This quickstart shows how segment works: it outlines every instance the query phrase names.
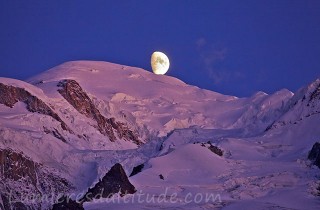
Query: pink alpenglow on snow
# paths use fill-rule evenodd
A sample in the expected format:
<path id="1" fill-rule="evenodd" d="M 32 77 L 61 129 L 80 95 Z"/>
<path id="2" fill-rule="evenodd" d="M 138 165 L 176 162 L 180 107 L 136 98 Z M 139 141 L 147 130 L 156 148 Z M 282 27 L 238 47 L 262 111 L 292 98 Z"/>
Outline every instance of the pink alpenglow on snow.
<path id="1" fill-rule="evenodd" d="M 286 89 L 270 94 L 258 92 L 250 97 L 242 98 L 226 95 L 189 85 L 174 77 L 163 75 L 157 75 L 143 69 L 99 61 L 74 61 L 62 64 L 25 81 L 4 78 L 0 78 L 0 174 L 0 208 L 9 209 L 44 209 L 68 207 L 72 209 L 175 209 L 319 209 L 319 170 L 317 166 L 318 147 L 316 142 L 320 142 L 320 79 L 293 93 Z M 31 195 L 40 199 L 30 199 Z"/>

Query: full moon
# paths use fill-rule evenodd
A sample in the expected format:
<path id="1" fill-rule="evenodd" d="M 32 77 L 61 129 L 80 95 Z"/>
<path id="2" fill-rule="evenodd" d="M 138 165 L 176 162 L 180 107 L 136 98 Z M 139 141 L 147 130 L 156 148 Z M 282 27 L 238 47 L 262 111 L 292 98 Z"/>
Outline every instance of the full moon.
<path id="1" fill-rule="evenodd" d="M 168 71 L 170 64 L 168 57 L 163 53 L 161 52 L 154 52 L 151 57 L 151 66 L 154 73 L 160 75 L 158 74 L 163 75 Z"/>

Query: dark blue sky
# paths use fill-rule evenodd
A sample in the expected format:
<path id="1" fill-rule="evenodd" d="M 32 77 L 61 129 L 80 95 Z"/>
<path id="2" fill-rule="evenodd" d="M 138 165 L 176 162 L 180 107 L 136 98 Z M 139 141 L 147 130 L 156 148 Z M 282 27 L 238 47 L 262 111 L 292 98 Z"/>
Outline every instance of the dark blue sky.
<path id="1" fill-rule="evenodd" d="M 165 0 L 108 1 L 54 0 L 50 1 L 32 0 L 0 0 L 0 76 L 25 79 L 64 62 L 72 60 L 101 60 L 139 67 L 150 70 L 150 57 L 153 51 L 162 51 L 168 55 L 171 65 L 168 74 L 194 85 L 226 94 L 241 96 L 248 96 L 259 90 L 270 93 L 285 87 L 293 91 L 320 77 L 320 0 L 240 0 L 179 1 Z"/>

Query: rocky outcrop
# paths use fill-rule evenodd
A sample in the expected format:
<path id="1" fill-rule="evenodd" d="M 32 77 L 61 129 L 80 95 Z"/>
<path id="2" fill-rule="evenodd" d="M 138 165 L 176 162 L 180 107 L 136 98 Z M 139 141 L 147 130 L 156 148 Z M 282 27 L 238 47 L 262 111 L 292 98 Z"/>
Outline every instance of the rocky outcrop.
<path id="1" fill-rule="evenodd" d="M 45 167 L 40 164 L 33 161 L 22 153 L 19 153 L 9 149 L 0 149 L 0 200 L 1 200 L 0 204 L 6 209 L 39 209 L 43 207 L 47 207 L 51 205 L 50 200 L 56 195 L 68 192 L 72 187 L 68 181 L 47 171 Z M 46 198 L 48 202 L 44 202 L 42 198 Z"/>
<path id="2" fill-rule="evenodd" d="M 144 164 L 140 164 L 140 165 L 134 167 L 129 177 L 133 176 L 141 172 L 144 167 Z"/>
<path id="3" fill-rule="evenodd" d="M 211 145 L 213 144 L 209 141 L 206 143 L 201 143 L 201 146 L 204 147 L 208 148 L 210 151 L 219 156 L 223 156 L 224 153 L 223 150 L 218 147 L 214 145 Z M 196 141 L 194 144 L 197 143 Z"/>
<path id="4" fill-rule="evenodd" d="M 51 130 L 45 127 L 43 127 L 43 129 L 46 134 L 50 134 L 57 138 L 58 139 L 62 140 L 63 142 L 67 142 L 67 141 L 60 132 L 56 129 L 55 128 Z"/>
<path id="5" fill-rule="evenodd" d="M 10 198 L 6 193 L 1 192 L 0 195 L 0 209 L 3 210 L 29 210 L 33 209 L 29 206 L 23 203 L 18 201 L 12 202 Z"/>
<path id="6" fill-rule="evenodd" d="M 106 174 L 93 188 L 90 188 L 81 201 L 82 202 L 92 201 L 94 199 L 104 198 L 108 198 L 117 193 L 120 193 L 120 196 L 123 196 L 127 194 L 132 194 L 136 192 L 136 190 L 134 186 L 130 183 L 126 174 L 124 170 L 121 165 L 122 164 L 117 163 Z"/>
<path id="7" fill-rule="evenodd" d="M 60 198 L 56 204 L 54 204 L 52 210 L 84 210 L 83 206 L 82 204 L 77 202 L 66 196 L 64 196 Z"/>
<path id="8" fill-rule="evenodd" d="M 312 163 L 320 168 L 320 143 L 318 142 L 316 142 L 313 146 L 310 152 L 309 151 L 308 159 L 312 161 Z"/>
<path id="9" fill-rule="evenodd" d="M 211 144 L 208 148 L 209 150 L 219 156 L 223 156 L 223 152 L 219 147 L 212 145 Z"/>
<path id="10" fill-rule="evenodd" d="M 80 113 L 93 120 L 97 122 L 97 128 L 101 134 L 109 137 L 110 141 L 114 142 L 117 138 L 116 135 L 121 139 L 132 141 L 137 144 L 141 144 L 141 143 L 136 134 L 131 130 L 122 122 L 118 122 L 113 118 L 108 118 L 104 117 L 96 107 L 90 98 L 87 94 L 75 80 L 63 80 L 57 85 L 62 88 L 57 91 Z"/>
<path id="11" fill-rule="evenodd" d="M 107 119 L 107 122 L 110 123 L 113 129 L 117 134 L 120 139 L 124 139 L 128 141 L 132 141 L 138 145 L 140 145 L 142 143 L 134 132 L 128 128 L 125 124 L 126 123 L 118 122 L 114 119 L 116 118 L 111 118 Z"/>
<path id="12" fill-rule="evenodd" d="M 71 132 L 69 133 L 73 133 L 68 127 L 64 121 L 59 117 L 59 115 L 54 112 L 52 108 L 51 108 L 44 102 L 26 90 L 22 88 L 18 87 L 10 86 L 0 83 L 0 104 L 3 104 L 11 108 L 18 102 L 22 102 L 26 104 L 26 108 L 31 112 L 35 112 L 46 115 L 50 116 L 59 122 L 60 122 L 61 126 L 62 129 Z"/>
<path id="13" fill-rule="evenodd" d="M 285 113 L 281 116 L 278 120 L 274 121 L 271 125 L 267 127 L 265 131 L 267 131 L 282 127 L 287 125 L 294 124 L 298 124 L 305 119 L 310 117 L 316 115 L 320 114 L 320 79 L 318 79 L 306 87 L 301 89 L 297 91 L 291 99 L 287 102 L 283 112 Z"/>
<path id="14" fill-rule="evenodd" d="M 316 101 L 320 101 L 320 82 L 319 82 L 316 87 L 315 87 L 313 91 L 310 95 L 308 103 L 309 107 L 311 105 L 312 107 L 312 105 L 314 106 L 313 102 L 314 104 Z"/>
<path id="15" fill-rule="evenodd" d="M 36 172 L 38 165 L 31 160 L 27 158 L 24 157 L 21 153 L 17 153 L 10 150 L 0 150 L 0 174 L 3 178 L 8 179 L 17 180 L 28 177 L 31 182 L 30 184 L 36 185 Z"/>

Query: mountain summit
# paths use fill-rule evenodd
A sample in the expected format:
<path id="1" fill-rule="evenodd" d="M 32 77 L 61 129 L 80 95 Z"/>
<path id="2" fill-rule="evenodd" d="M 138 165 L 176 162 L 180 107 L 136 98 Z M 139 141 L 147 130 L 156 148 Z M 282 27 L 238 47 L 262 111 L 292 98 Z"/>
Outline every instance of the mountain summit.
<path id="1" fill-rule="evenodd" d="M 89 191 L 116 163 L 121 163 L 126 174 L 130 174 L 135 167 L 139 166 L 139 173 L 129 178 L 138 190 L 160 194 L 167 188 L 174 192 L 182 199 L 186 193 L 206 193 L 214 191 L 223 197 L 223 203 L 211 203 L 212 207 L 239 208 L 249 200 L 259 207 L 303 208 L 302 202 L 308 202 L 312 208 L 317 204 L 316 199 L 312 197 L 316 193 L 316 170 L 309 167 L 306 159 L 313 144 L 320 139 L 320 131 L 318 127 L 320 120 L 320 79 L 294 93 L 284 89 L 269 95 L 260 91 L 248 98 L 238 98 L 195 87 L 170 76 L 157 75 L 142 69 L 105 62 L 91 61 L 71 61 L 53 68 L 26 81 L 4 78 L 0 78 L 0 147 L 1 161 L 0 205 L 5 209 L 46 209 L 51 207 L 55 196 L 81 193 Z M 52 199 L 48 201 L 27 202 L 24 198 L 31 194 L 41 196 L 50 195 Z M 89 202 L 84 204 L 85 209 L 105 209 L 112 204 L 93 204 Z M 183 208 L 204 207 L 210 204 L 203 202 L 199 204 L 182 202 Z M 290 196 L 302 196 L 295 202 L 286 202 Z M 134 203 L 131 209 L 141 209 L 145 204 Z M 166 207 L 175 208 L 178 204 L 169 203 Z M 290 193 L 285 196 L 280 196 L 281 192 Z M 288 192 L 298 190 L 297 194 Z"/>

